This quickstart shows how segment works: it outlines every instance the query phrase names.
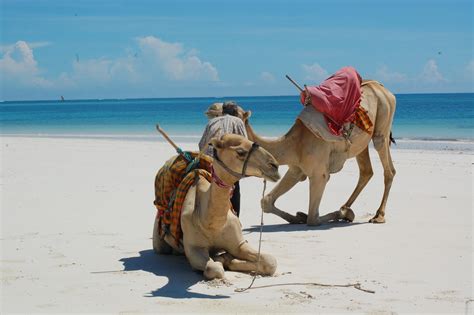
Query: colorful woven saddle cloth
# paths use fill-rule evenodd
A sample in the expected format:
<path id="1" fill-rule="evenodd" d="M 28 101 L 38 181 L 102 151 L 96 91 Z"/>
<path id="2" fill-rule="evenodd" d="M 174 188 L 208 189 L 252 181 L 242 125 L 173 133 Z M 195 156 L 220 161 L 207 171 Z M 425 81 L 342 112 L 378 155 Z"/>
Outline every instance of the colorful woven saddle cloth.
<path id="1" fill-rule="evenodd" d="M 175 156 L 166 162 L 158 172 L 155 178 L 155 197 L 154 204 L 157 210 L 157 217 L 159 221 L 159 232 L 162 237 L 169 233 L 173 238 L 177 247 L 181 247 L 182 237 L 181 223 L 180 221 L 182 208 L 188 191 L 193 184 L 196 183 L 200 176 L 206 178 L 210 183 L 211 177 L 212 158 L 206 155 L 200 155 L 196 152 L 184 152 L 193 160 L 188 160 L 182 155 Z"/>

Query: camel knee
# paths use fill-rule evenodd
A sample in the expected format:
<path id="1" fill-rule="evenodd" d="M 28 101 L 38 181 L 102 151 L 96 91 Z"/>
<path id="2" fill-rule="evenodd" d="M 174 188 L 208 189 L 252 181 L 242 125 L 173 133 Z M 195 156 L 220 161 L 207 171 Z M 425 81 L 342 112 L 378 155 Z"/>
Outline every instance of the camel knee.
<path id="1" fill-rule="evenodd" d="M 378 151 L 380 151 L 387 142 L 387 138 L 385 136 L 381 135 L 376 135 L 378 136 L 374 136 L 372 140 L 373 140 L 374 148 Z"/>
<path id="2" fill-rule="evenodd" d="M 263 253 L 260 255 L 259 272 L 262 275 L 270 276 L 274 274 L 276 270 L 277 266 L 277 262 L 275 258 L 272 255 L 268 254 L 263 254 Z"/>
<path id="3" fill-rule="evenodd" d="M 362 172 L 361 172 L 360 176 L 366 180 L 367 182 L 373 177 L 374 173 L 372 169 L 368 169 L 370 170 L 365 170 Z"/>
<path id="4" fill-rule="evenodd" d="M 394 177 L 396 172 L 395 170 L 388 170 L 384 171 L 384 180 L 385 184 L 392 183 Z"/>
<path id="5" fill-rule="evenodd" d="M 273 197 L 272 199 L 270 195 L 265 195 L 261 200 L 261 204 L 262 210 L 266 213 L 271 213 L 274 205 L 274 202 Z"/>
<path id="6" fill-rule="evenodd" d="M 222 262 L 209 261 L 206 265 L 203 274 L 206 279 L 211 280 L 217 278 L 221 279 L 224 278 L 225 273 Z"/>

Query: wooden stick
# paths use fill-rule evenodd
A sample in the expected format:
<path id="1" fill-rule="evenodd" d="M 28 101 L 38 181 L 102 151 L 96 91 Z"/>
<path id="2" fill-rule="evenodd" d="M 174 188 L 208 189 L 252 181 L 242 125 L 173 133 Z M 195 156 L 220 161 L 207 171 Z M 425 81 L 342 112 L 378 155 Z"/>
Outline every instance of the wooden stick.
<path id="1" fill-rule="evenodd" d="M 300 92 L 303 92 L 303 90 L 292 78 L 288 75 L 286 75 L 286 78 L 297 87 Z"/>
<path id="2" fill-rule="evenodd" d="M 160 124 L 157 124 L 156 127 L 157 131 L 161 133 L 164 138 L 174 147 L 174 149 L 178 151 L 179 147 L 172 141 L 174 140 L 171 140 L 164 130 L 158 125 Z"/>

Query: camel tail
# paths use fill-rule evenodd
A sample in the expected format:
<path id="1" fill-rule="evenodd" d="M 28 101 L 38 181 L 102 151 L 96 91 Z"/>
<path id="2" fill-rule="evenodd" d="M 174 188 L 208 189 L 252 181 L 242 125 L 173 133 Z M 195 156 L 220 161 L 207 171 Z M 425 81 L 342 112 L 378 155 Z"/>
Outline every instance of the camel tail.
<path id="1" fill-rule="evenodd" d="M 392 132 L 390 132 L 390 143 L 392 143 L 396 145 L 396 142 L 392 135 Z"/>

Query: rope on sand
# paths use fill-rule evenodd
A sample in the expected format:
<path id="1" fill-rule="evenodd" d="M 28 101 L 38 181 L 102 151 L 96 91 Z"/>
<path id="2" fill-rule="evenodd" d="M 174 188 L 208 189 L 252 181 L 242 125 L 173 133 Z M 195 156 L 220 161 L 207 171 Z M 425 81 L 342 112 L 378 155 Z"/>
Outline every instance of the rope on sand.
<path id="1" fill-rule="evenodd" d="M 233 291 L 238 292 L 244 292 L 250 289 L 254 283 L 256 278 L 258 274 L 260 260 L 261 246 L 264 222 L 263 221 L 263 209 L 262 207 L 261 215 L 260 230 L 259 243 L 257 259 L 257 264 L 256 269 L 254 273 L 253 278 L 250 284 L 247 288 L 237 288 Z M 266 185 L 266 181 L 264 178 L 263 183 L 262 200 L 265 195 Z"/>
<path id="2" fill-rule="evenodd" d="M 375 291 L 367 289 L 362 288 L 360 283 L 346 284 L 327 284 L 312 282 L 301 282 L 287 283 L 273 284 L 260 286 L 252 287 L 253 282 L 252 280 L 252 284 L 247 288 L 243 290 L 239 289 L 234 290 L 237 292 L 242 292 L 249 289 L 256 289 L 274 287 L 280 286 L 299 285 L 308 285 L 326 287 L 352 287 L 358 290 L 368 293 L 374 294 L 376 292 Z"/>
<path id="3" fill-rule="evenodd" d="M 260 231 L 258 252 L 257 259 L 257 265 L 252 280 L 250 284 L 247 288 L 236 288 L 234 291 L 239 293 L 244 292 L 250 289 L 256 289 L 274 287 L 278 286 L 301 285 L 308 285 L 326 287 L 352 287 L 358 290 L 368 293 L 374 294 L 375 291 L 362 288 L 360 283 L 338 284 L 327 284 L 312 282 L 302 282 L 288 283 L 274 284 L 252 287 L 255 281 L 258 274 L 260 258 L 263 229 L 264 222 L 263 221 L 263 207 L 261 213 Z M 262 194 L 262 199 L 265 195 L 266 185 L 266 180 L 264 180 L 263 183 L 264 184 Z"/>

